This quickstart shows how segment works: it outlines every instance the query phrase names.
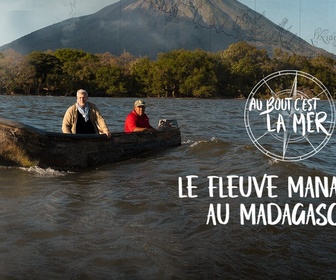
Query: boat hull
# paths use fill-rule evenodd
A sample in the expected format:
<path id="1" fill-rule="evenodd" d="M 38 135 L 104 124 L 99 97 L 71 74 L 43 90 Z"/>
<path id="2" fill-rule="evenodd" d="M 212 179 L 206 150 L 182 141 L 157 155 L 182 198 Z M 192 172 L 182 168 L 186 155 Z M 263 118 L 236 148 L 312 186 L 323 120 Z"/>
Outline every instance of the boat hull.
<path id="1" fill-rule="evenodd" d="M 161 129 L 154 133 L 112 133 L 112 137 L 108 138 L 104 135 L 67 134 L 48 132 L 11 120 L 0 118 L 0 164 L 20 166 L 25 167 L 38 166 L 44 168 L 52 168 L 58 170 L 76 170 L 99 165 L 121 161 L 140 156 L 148 152 L 158 151 L 165 148 L 181 145 L 181 136 L 179 127 L 173 128 Z"/>

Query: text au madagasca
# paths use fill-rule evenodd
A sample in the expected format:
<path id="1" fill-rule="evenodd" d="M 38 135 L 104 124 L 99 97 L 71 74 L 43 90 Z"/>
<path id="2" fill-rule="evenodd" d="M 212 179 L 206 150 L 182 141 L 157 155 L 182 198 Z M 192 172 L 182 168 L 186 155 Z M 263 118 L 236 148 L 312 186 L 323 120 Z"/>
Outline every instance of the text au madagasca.
<path id="1" fill-rule="evenodd" d="M 253 176 L 246 176 L 230 175 L 225 177 L 217 176 L 207 176 L 208 183 L 207 192 L 209 199 L 222 199 L 223 203 L 210 203 L 206 219 L 206 225 L 225 225 L 229 223 L 232 212 L 230 208 L 230 204 L 237 206 L 236 200 L 240 198 L 245 203 L 239 203 L 238 209 L 239 213 L 239 221 L 241 225 L 304 225 L 325 226 L 327 225 L 336 226 L 336 205 L 331 198 L 336 196 L 336 177 L 327 177 L 311 176 L 305 177 L 301 176 L 295 179 L 290 176 L 287 179 L 286 194 L 288 203 L 279 203 L 278 195 L 281 187 L 282 193 L 284 186 L 278 187 L 277 184 L 278 176 L 264 174 L 262 178 L 257 178 Z M 191 199 L 199 197 L 200 191 L 196 185 L 198 179 L 198 175 L 191 175 L 178 178 L 178 197 L 182 199 Z M 267 203 L 248 203 L 250 197 L 259 198 L 267 198 Z M 327 204 L 325 200 L 329 201 Z"/>

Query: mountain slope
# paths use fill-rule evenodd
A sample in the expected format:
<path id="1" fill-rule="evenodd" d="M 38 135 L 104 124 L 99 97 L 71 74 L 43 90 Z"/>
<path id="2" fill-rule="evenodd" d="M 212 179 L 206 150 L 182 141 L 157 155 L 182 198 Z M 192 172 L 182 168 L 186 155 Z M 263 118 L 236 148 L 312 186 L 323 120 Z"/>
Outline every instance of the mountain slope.
<path id="1" fill-rule="evenodd" d="M 44 51 L 49 49 L 54 50 L 60 48 L 78 48 L 91 53 L 100 53 L 109 52 L 115 55 L 119 55 L 125 51 L 137 56 L 147 56 L 155 58 L 159 52 L 163 52 L 181 48 L 193 50 L 197 48 L 213 52 L 226 49 L 230 44 L 240 41 L 245 41 L 258 47 L 267 49 L 271 55 L 275 48 L 279 48 L 302 55 L 313 56 L 320 52 L 327 53 L 322 50 L 314 47 L 290 32 L 279 26 L 235 0 L 122 0 L 88 16 L 72 18 L 36 31 L 0 48 L 0 50 L 11 48 L 23 54 L 38 50 Z"/>

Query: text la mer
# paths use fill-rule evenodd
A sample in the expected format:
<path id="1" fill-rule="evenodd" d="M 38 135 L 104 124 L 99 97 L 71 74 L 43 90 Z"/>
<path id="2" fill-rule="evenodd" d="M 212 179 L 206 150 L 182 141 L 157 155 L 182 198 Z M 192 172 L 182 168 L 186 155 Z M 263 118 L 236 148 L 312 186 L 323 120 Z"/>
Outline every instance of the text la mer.
<path id="1" fill-rule="evenodd" d="M 306 114 L 293 114 L 292 119 L 293 120 L 292 125 L 293 132 L 296 133 L 300 131 L 302 136 L 304 136 L 308 133 L 313 133 L 317 130 L 318 134 L 321 130 L 326 135 L 330 136 L 330 134 L 323 125 L 323 124 L 327 118 L 326 112 L 319 112 L 317 113 L 313 112 L 309 112 Z M 287 131 L 286 122 L 282 114 L 278 114 L 276 122 L 276 128 L 272 128 L 272 123 L 275 123 L 271 119 L 270 115 L 267 113 L 266 118 L 267 131 L 271 132 L 275 132 L 279 133 L 281 131 Z"/>

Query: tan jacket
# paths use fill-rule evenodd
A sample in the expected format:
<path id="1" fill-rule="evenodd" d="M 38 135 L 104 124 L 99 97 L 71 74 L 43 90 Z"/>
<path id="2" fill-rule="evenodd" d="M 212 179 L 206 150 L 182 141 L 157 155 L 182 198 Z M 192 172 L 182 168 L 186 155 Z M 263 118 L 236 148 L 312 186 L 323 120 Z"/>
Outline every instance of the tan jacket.
<path id="1" fill-rule="evenodd" d="M 68 108 L 64 116 L 62 124 L 62 132 L 65 133 L 69 133 L 76 134 L 77 116 L 77 109 L 76 102 L 75 104 Z M 96 133 L 101 133 L 101 134 L 109 132 L 109 130 L 104 119 L 100 113 L 96 105 L 90 102 L 88 102 L 90 110 L 89 115 L 90 119 L 94 126 Z"/>

